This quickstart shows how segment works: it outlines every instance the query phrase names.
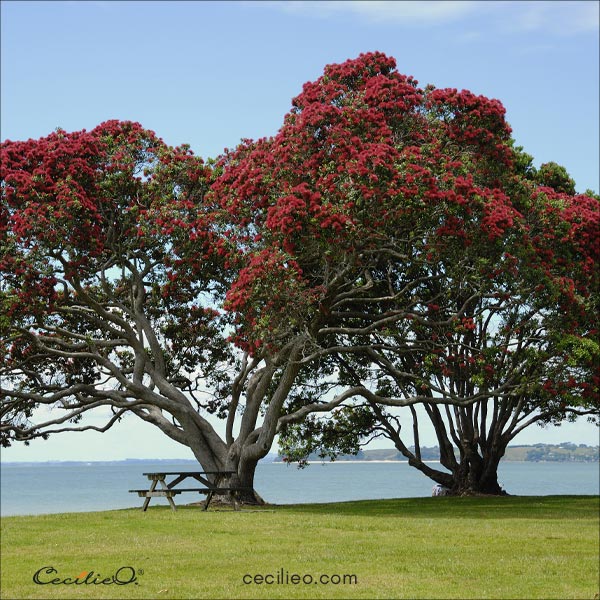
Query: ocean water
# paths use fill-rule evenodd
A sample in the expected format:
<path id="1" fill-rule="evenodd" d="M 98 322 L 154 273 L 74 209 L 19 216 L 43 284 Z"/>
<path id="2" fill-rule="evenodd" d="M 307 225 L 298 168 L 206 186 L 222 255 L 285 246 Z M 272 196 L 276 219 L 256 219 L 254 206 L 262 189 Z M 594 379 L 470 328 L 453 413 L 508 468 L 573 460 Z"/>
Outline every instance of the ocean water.
<path id="1" fill-rule="evenodd" d="M 0 464 L 0 512 L 1 516 L 91 511 L 140 507 L 143 500 L 127 490 L 145 488 L 148 483 L 142 472 L 161 471 L 198 470 L 194 463 L 175 463 L 145 462 L 103 464 L 91 463 L 72 465 L 48 464 L 30 465 Z M 433 482 L 405 463 L 397 462 L 338 462 L 325 464 L 315 463 L 302 470 L 293 465 L 278 463 L 259 464 L 256 475 L 256 488 L 266 501 L 276 504 L 288 504 L 308 502 L 329 502 L 349 500 L 431 496 Z M 559 463 L 506 462 L 500 464 L 499 479 L 502 485 L 511 495 L 541 495 L 600 494 L 599 463 Z M 200 500 L 205 497 L 190 493 L 176 497 L 176 503 L 186 503 Z M 167 504 L 166 499 L 153 498 L 150 504 Z"/>

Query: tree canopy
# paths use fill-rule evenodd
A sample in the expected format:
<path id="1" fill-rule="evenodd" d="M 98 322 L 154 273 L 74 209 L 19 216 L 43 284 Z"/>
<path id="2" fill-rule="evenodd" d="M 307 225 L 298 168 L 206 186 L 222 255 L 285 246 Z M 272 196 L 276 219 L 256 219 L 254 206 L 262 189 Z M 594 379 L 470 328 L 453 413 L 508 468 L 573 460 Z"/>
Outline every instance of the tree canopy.
<path id="1" fill-rule="evenodd" d="M 90 131 L 67 133 L 60 130 L 40 140 L 2 143 L 2 240 L 0 258 L 2 315 L 0 319 L 2 445 L 65 431 L 107 430 L 129 412 L 154 425 L 176 441 L 189 447 L 206 470 L 237 468 L 241 460 L 250 462 L 244 473 L 252 480 L 255 462 L 270 449 L 275 424 L 261 437 L 260 424 L 276 422 L 278 402 L 282 402 L 293 378 L 286 373 L 288 348 L 267 357 L 246 357 L 232 344 L 222 302 L 233 275 L 221 249 L 227 246 L 227 226 L 220 221 L 207 195 L 215 173 L 185 146 L 173 148 L 136 123 L 109 121 Z M 84 419 L 86 412 L 104 407 L 110 411 L 103 426 L 92 425 Z M 208 417 L 211 413 L 227 419 L 225 436 L 219 435 Z"/>
<path id="2" fill-rule="evenodd" d="M 57 132 L 37 141 L 2 143 L 0 338 L 3 444 L 76 428 L 86 410 L 106 406 L 113 410 L 104 430 L 130 411 L 191 448 L 205 468 L 234 467 L 251 482 L 256 462 L 268 452 L 278 431 L 289 456 L 303 456 L 318 446 L 333 453 L 357 446 L 371 435 L 383 433 L 423 472 L 450 487 L 497 492 L 496 469 L 507 443 L 527 425 L 598 413 L 598 277 L 599 199 L 593 195 L 578 195 L 565 169 L 551 162 L 535 170 L 530 157 L 514 144 L 501 102 L 468 92 L 424 86 L 397 71 L 394 59 L 375 52 L 326 68 L 322 78 L 304 85 L 276 136 L 243 143 L 207 165 L 185 146 L 173 148 L 136 123 L 109 121 L 89 132 Z M 435 427 L 446 472 L 435 472 L 420 459 L 416 405 L 422 405 Z M 410 407 L 415 450 L 406 445 L 395 409 Z M 42 424 L 31 420 L 39 405 L 53 406 L 57 415 Z M 226 418 L 226 436 L 219 436 L 205 412 Z"/>
<path id="3" fill-rule="evenodd" d="M 488 490 L 497 490 L 496 467 L 506 445 L 523 428 L 535 422 L 557 422 L 576 414 L 597 414 L 598 374 L 597 308 L 599 203 L 595 197 L 574 194 L 573 182 L 559 165 L 543 165 L 539 171 L 529 168 L 527 156 L 514 145 L 501 102 L 454 89 L 419 88 L 415 80 L 397 73 L 393 59 L 374 52 L 326 69 L 322 78 L 305 86 L 276 136 L 243 145 L 226 158 L 224 172 L 214 187 L 234 219 L 250 260 L 227 298 L 242 314 L 237 333 L 244 341 L 276 344 L 304 327 L 307 338 L 305 357 L 328 357 L 330 375 L 333 361 L 338 384 L 362 399 L 358 407 L 338 411 L 318 424 L 314 417 L 293 429 L 296 418 L 281 418 L 285 449 L 293 456 L 306 456 L 318 443 L 336 449 L 348 449 L 346 434 L 384 432 L 425 472 L 452 486 L 460 470 L 490 466 Z M 416 453 L 409 453 L 382 407 L 404 406 L 422 404 L 436 427 L 446 466 L 455 476 L 434 474 L 420 459 L 415 411 Z M 337 403 L 313 398 L 304 388 L 294 401 L 307 405 L 298 415 L 324 411 Z M 452 441 L 461 450 L 462 460 L 455 461 Z M 457 407 L 440 411 L 440 403 Z"/>

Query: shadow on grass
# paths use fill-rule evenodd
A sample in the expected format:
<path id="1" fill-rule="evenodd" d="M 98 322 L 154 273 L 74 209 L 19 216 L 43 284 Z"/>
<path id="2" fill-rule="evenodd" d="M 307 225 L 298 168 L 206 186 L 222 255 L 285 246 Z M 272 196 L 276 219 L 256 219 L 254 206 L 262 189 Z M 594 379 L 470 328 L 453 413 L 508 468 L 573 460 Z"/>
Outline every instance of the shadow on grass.
<path id="1" fill-rule="evenodd" d="M 85 520 L 87 515 L 110 521 L 116 515 L 140 517 L 150 523 L 155 516 L 160 520 L 177 521 L 179 515 L 187 519 L 194 514 L 194 519 L 226 517 L 232 515 L 256 517 L 265 512 L 265 518 L 287 515 L 291 518 L 297 518 L 298 514 L 320 516 L 346 516 L 388 519 L 392 518 L 431 519 L 533 519 L 598 521 L 600 517 L 600 496 L 571 495 L 567 496 L 532 496 L 407 498 L 349 501 L 333 503 L 281 505 L 269 504 L 262 506 L 244 506 L 238 511 L 226 506 L 211 506 L 208 511 L 203 511 L 201 506 L 194 504 L 179 505 L 174 513 L 167 504 L 150 506 L 146 512 L 134 507 L 87 513 L 65 513 L 3 517 L 3 522 L 36 521 L 42 522 L 46 520 L 57 521 Z"/>
<path id="2" fill-rule="evenodd" d="M 337 515 L 391 518 L 458 519 L 482 518 L 493 519 L 560 519 L 569 518 L 590 520 L 598 520 L 600 509 L 600 496 L 571 496 L 513 496 L 409 498 L 350 501 L 334 503 L 322 503 L 281 505 L 267 504 L 263 506 L 244 506 L 238 511 L 226 506 L 211 506 L 205 514 L 200 505 L 190 504 L 178 506 L 174 515 L 181 511 L 186 512 L 195 511 L 202 515 L 218 512 L 243 515 L 249 513 L 296 513 L 319 515 Z M 149 508 L 146 514 L 172 512 L 168 505 L 156 505 Z"/>
<path id="3" fill-rule="evenodd" d="M 570 516 L 573 518 L 598 519 L 600 504 L 600 496 L 511 496 L 491 497 L 445 497 L 368 500 L 321 504 L 276 505 L 277 512 L 291 511 L 312 514 L 358 515 L 376 517 L 447 518 L 483 518 L 537 519 L 541 518 L 560 519 Z"/>

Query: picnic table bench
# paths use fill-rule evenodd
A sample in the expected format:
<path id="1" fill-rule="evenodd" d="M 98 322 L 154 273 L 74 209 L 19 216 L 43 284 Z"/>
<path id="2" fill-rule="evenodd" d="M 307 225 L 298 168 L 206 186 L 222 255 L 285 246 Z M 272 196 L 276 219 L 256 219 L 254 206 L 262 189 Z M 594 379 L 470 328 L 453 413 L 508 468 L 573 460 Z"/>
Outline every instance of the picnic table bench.
<path id="1" fill-rule="evenodd" d="M 229 495 L 233 502 L 235 510 L 239 510 L 239 504 L 237 498 L 237 493 L 249 489 L 241 486 L 221 486 L 222 480 L 233 475 L 237 471 L 180 471 L 176 472 L 165 472 L 143 473 L 151 483 L 149 489 L 140 489 L 128 490 L 132 493 L 137 493 L 139 497 L 145 498 L 141 511 L 146 511 L 150 501 L 154 497 L 166 497 L 171 507 L 175 512 L 176 508 L 173 498 L 176 495 L 188 492 L 194 492 L 207 495 L 202 510 L 207 510 L 213 497 L 217 495 Z M 188 478 L 198 481 L 203 487 L 188 488 L 175 487 Z M 166 479 L 169 475 L 175 477 L 167 483 Z M 159 482 L 161 487 L 156 489 Z"/>

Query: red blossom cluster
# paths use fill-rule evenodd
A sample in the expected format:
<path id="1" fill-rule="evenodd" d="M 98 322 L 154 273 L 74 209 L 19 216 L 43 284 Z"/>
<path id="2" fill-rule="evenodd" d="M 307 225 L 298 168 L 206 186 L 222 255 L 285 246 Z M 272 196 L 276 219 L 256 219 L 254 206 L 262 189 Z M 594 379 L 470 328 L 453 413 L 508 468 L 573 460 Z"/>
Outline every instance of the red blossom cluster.
<path id="1" fill-rule="evenodd" d="M 376 51 L 325 69 L 322 78 L 304 85 L 278 133 L 270 139 L 246 140 L 220 158 L 214 173 L 185 146 L 173 149 L 136 123 L 109 121 L 88 132 L 57 132 L 41 140 L 1 144 L 3 199 L 0 209 L 0 234 L 9 241 L 0 259 L 0 269 L 14 291 L 8 314 L 39 315 L 54 304 L 69 301 L 59 279 L 73 280 L 88 272 L 90 282 L 99 266 L 134 256 L 151 265 L 152 314 L 170 313 L 169 331 L 179 330 L 181 352 L 196 331 L 204 336 L 217 314 L 204 314 L 197 306 L 198 290 L 220 287 L 236 330 L 234 341 L 250 352 L 284 343 L 287 336 L 344 318 L 328 304 L 337 293 L 348 299 L 354 285 L 362 303 L 368 286 L 362 277 L 366 270 L 387 279 L 387 288 L 373 293 L 393 298 L 393 284 L 410 291 L 393 301 L 404 306 L 377 304 L 382 313 L 398 311 L 395 334 L 426 341 L 431 370 L 444 377 L 480 376 L 489 381 L 510 352 L 504 349 L 498 357 L 447 349 L 451 345 L 473 346 L 480 325 L 470 304 L 461 307 L 446 285 L 460 297 L 465 289 L 478 290 L 479 301 L 510 312 L 515 297 L 559 307 L 575 332 L 589 331 L 590 300 L 598 281 L 600 213 L 597 199 L 567 193 L 568 183 L 559 168 L 548 169 L 544 182 L 558 181 L 560 190 L 525 179 L 514 170 L 515 156 L 502 103 L 463 90 L 420 87 L 414 78 L 398 73 L 394 59 Z M 523 336 L 527 323 L 513 323 L 505 336 Z M 42 266 L 51 255 L 57 263 L 46 270 Z M 418 290 L 410 281 L 430 283 Z"/>
<path id="2" fill-rule="evenodd" d="M 501 237 L 514 226 L 515 220 L 521 219 L 522 215 L 515 209 L 509 197 L 499 189 L 492 189 L 486 195 L 486 200 L 484 208 L 484 216 L 481 221 L 481 225 L 484 231 L 486 231 L 491 241 Z"/>
<path id="3" fill-rule="evenodd" d="M 14 320 L 46 317 L 67 311 L 77 294 L 87 290 L 101 296 L 115 295 L 120 302 L 126 282 L 117 282 L 122 273 L 135 271 L 133 264 L 153 266 L 146 270 L 158 292 L 152 297 L 183 301 L 194 296 L 199 274 L 212 256 L 210 212 L 202 202 L 213 174 L 186 146 L 170 148 L 152 132 L 133 122 L 108 121 L 91 130 L 69 133 L 59 130 L 42 139 L 14 142 L 5 140 L 0 147 L 0 178 L 2 182 L 0 272 L 7 289 L 3 309 Z"/>
<path id="4" fill-rule="evenodd" d="M 397 238 L 413 234 L 423 243 L 421 258 L 431 264 L 451 260 L 467 247 L 474 254 L 498 256 L 482 268 L 482 275 L 495 282 L 515 276 L 522 264 L 540 264 L 543 277 L 548 274 L 569 293 L 570 283 L 558 277 L 557 257 L 549 238 L 534 231 L 539 218 L 531 213 L 537 191 L 513 173 L 513 151 L 504 109 L 501 102 L 454 89 L 419 88 L 416 79 L 398 73 L 393 59 L 375 51 L 337 65 L 328 65 L 321 79 L 305 84 L 276 136 L 254 142 L 247 141 L 221 160 L 222 173 L 211 189 L 235 226 L 233 230 L 245 253 L 240 264 L 246 264 L 229 295 L 229 308 L 237 312 L 240 335 L 247 336 L 256 322 L 259 304 L 265 321 L 280 322 L 275 312 L 288 310 L 289 303 L 257 300 L 271 286 L 265 286 L 263 277 L 277 271 L 276 264 L 295 265 L 286 272 L 286 286 L 294 290 L 294 302 L 304 302 L 307 311 L 311 295 L 296 292 L 321 286 L 327 296 L 326 265 L 355 261 L 358 267 L 362 257 Z M 575 196 L 565 203 L 560 220 L 568 224 L 565 233 L 575 245 L 598 238 L 592 224 L 598 213 L 598 204 Z M 501 258 L 507 239 L 522 241 L 517 260 Z M 582 262 L 590 267 L 597 259 L 588 253 Z M 314 297 L 314 312 L 322 305 L 322 297 Z M 466 321 L 464 331 L 475 326 Z"/>
<path id="5" fill-rule="evenodd" d="M 471 145 L 477 153 L 487 156 L 507 166 L 511 165 L 511 151 L 507 144 L 512 130 L 505 120 L 505 110 L 501 102 L 497 100 L 475 95 L 467 90 L 459 91 L 451 89 L 433 89 L 428 96 L 426 107 L 438 115 L 441 119 L 445 135 L 459 144 Z"/>

